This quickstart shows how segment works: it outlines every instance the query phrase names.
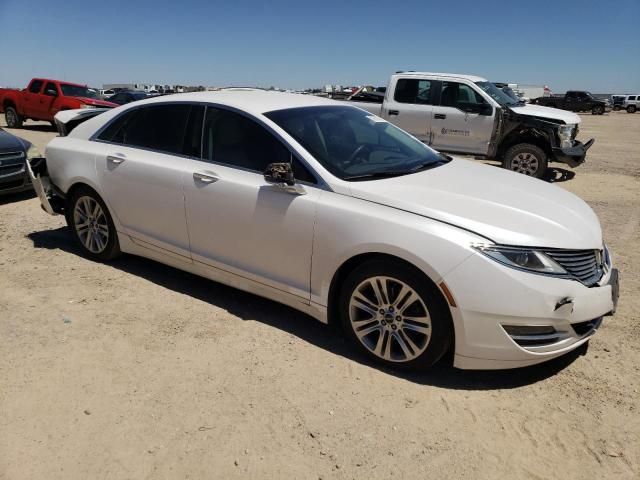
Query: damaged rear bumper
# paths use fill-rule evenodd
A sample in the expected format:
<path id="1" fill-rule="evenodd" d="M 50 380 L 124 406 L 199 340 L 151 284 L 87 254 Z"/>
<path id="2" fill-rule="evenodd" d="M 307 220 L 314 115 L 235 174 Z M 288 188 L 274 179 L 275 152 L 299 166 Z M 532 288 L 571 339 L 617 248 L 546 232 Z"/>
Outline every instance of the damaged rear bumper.
<path id="1" fill-rule="evenodd" d="M 51 183 L 46 166 L 46 159 L 42 156 L 26 160 L 26 168 L 33 187 L 39 197 L 43 210 L 52 215 L 60 214 L 64 214 L 65 199 L 63 194 Z"/>
<path id="2" fill-rule="evenodd" d="M 587 151 L 591 147 L 595 141 L 593 138 L 584 144 L 578 141 L 575 142 L 574 146 L 566 148 L 557 147 L 553 147 L 552 150 L 556 161 L 564 163 L 568 165 L 572 168 L 574 168 L 584 163 Z"/>

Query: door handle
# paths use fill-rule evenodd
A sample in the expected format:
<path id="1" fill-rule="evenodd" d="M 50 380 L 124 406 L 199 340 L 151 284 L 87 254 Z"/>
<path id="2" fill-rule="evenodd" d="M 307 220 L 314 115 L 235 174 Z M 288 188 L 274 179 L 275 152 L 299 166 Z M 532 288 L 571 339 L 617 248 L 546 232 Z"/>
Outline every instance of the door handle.
<path id="1" fill-rule="evenodd" d="M 446 114 L 435 114 L 434 117 L 436 119 L 446 119 Z"/>
<path id="2" fill-rule="evenodd" d="M 399 111 L 397 110 L 389 110 L 388 113 L 389 116 L 395 116 L 399 115 Z"/>
<path id="3" fill-rule="evenodd" d="M 109 163 L 116 165 L 118 165 L 122 163 L 126 160 L 125 156 L 122 154 L 117 153 L 113 155 L 108 155 L 106 158 Z"/>
<path id="4" fill-rule="evenodd" d="M 193 175 L 194 180 L 199 182 L 206 183 L 206 184 L 213 183 L 219 180 L 219 176 L 211 172 L 210 173 L 198 172 L 194 172 Z"/>

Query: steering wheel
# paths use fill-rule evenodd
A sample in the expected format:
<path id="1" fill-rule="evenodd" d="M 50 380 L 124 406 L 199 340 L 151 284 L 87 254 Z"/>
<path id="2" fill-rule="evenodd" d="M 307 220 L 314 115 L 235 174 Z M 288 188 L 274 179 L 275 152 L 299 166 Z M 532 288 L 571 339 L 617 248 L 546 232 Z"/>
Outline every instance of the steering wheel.
<path id="1" fill-rule="evenodd" d="M 369 150 L 371 149 L 370 145 L 366 144 L 362 144 L 356 148 L 346 161 L 347 164 L 349 165 L 353 164 L 356 160 L 365 150 Z"/>

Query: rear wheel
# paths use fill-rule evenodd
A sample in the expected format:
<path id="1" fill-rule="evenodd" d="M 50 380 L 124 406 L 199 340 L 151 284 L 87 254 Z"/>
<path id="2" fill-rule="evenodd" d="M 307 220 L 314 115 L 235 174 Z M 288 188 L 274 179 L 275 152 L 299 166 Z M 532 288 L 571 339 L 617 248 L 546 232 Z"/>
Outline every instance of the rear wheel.
<path id="1" fill-rule="evenodd" d="M 372 359 L 393 368 L 410 369 L 425 369 L 437 362 L 447 351 L 452 343 L 453 331 L 447 305 L 437 287 L 412 267 L 393 260 L 372 260 L 357 267 L 347 278 L 342 287 L 339 300 L 340 316 L 345 333 L 357 348 Z"/>
<path id="2" fill-rule="evenodd" d="M 8 128 L 21 128 L 23 124 L 23 118 L 18 114 L 14 106 L 10 106 L 5 109 L 5 119 Z"/>
<path id="3" fill-rule="evenodd" d="M 119 244 L 114 224 L 106 206 L 97 193 L 88 188 L 79 188 L 74 192 L 69 200 L 66 215 L 67 222 L 71 228 L 74 236 L 87 257 L 100 261 L 107 261 L 117 257 L 120 253 Z"/>
<path id="4" fill-rule="evenodd" d="M 600 105 L 598 105 L 593 107 L 592 112 L 593 115 L 600 115 L 604 114 L 604 107 Z"/>
<path id="5" fill-rule="evenodd" d="M 535 145 L 531 144 L 518 144 L 509 148 L 505 154 L 503 160 L 503 167 L 512 171 L 537 178 L 542 178 L 547 170 L 548 162 L 547 155 L 542 149 Z"/>
<path id="6" fill-rule="evenodd" d="M 629 105 L 626 110 L 627 110 L 628 113 L 635 113 L 637 109 L 638 108 L 634 105 Z"/>

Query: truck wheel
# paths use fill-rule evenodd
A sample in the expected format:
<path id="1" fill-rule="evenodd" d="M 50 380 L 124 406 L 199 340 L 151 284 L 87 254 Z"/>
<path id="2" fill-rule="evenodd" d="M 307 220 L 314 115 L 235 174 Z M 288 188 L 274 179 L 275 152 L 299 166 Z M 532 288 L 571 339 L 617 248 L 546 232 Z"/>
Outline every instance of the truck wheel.
<path id="1" fill-rule="evenodd" d="M 503 167 L 512 171 L 541 179 L 547 170 L 548 162 L 547 156 L 542 149 L 532 144 L 518 144 L 509 148 L 505 154 L 503 160 Z"/>
<path id="2" fill-rule="evenodd" d="M 613 106 L 613 111 L 618 111 L 622 108 L 620 106 Z"/>
<path id="3" fill-rule="evenodd" d="M 604 112 L 604 107 L 599 105 L 593 107 L 592 112 L 593 115 L 602 115 Z"/>
<path id="4" fill-rule="evenodd" d="M 8 128 L 21 128 L 23 123 L 23 118 L 19 115 L 14 107 L 10 106 L 5 109 L 5 119 Z"/>
<path id="5" fill-rule="evenodd" d="M 637 109 L 638 108 L 634 105 L 629 105 L 627 108 L 627 112 L 630 113 L 635 113 Z"/>

